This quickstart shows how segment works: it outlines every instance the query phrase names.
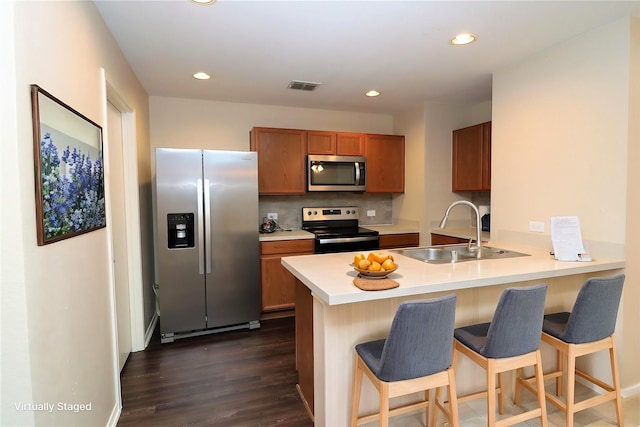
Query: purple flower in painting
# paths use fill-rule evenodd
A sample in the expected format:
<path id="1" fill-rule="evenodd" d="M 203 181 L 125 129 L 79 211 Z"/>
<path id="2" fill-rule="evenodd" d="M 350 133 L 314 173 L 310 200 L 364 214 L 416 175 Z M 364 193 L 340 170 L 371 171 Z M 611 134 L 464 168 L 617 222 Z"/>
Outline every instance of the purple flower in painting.
<path id="1" fill-rule="evenodd" d="M 44 229 L 46 239 L 72 232 L 77 232 L 106 225 L 105 210 L 103 173 L 101 153 L 93 164 L 90 157 L 76 148 L 67 147 L 64 151 L 61 160 L 49 133 L 46 133 L 41 142 L 41 174 L 43 198 Z M 66 173 L 61 172 L 61 163 L 66 164 Z"/>

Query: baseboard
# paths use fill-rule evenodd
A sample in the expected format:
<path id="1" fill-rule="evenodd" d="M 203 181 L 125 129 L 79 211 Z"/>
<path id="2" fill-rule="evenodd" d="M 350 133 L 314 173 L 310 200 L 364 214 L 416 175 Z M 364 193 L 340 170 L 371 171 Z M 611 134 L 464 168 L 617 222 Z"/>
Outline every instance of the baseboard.
<path id="1" fill-rule="evenodd" d="M 624 399 L 625 398 L 633 396 L 640 394 L 640 384 L 636 384 L 636 385 L 629 387 L 623 388 L 621 391 L 621 395 Z"/>
<path id="2" fill-rule="evenodd" d="M 145 333 L 144 342 L 144 348 L 147 348 L 151 340 L 156 326 L 159 318 L 157 312 L 155 312 L 147 329 Z"/>
<path id="3" fill-rule="evenodd" d="M 315 419 L 314 414 L 309 404 L 301 390 L 299 384 L 296 384 L 296 388 L 300 397 L 309 416 L 312 422 L 315 422 Z"/>
<path id="4" fill-rule="evenodd" d="M 261 313 L 260 321 L 265 320 L 281 318 L 288 317 L 294 317 L 295 315 L 295 310 L 293 309 L 287 309 L 283 310 L 266 312 Z"/>
<path id="5" fill-rule="evenodd" d="M 106 425 L 106 427 L 117 427 L 117 426 L 121 412 L 122 409 L 120 404 L 118 403 L 117 402 L 112 411 L 108 421 Z"/>
<path id="6" fill-rule="evenodd" d="M 632 386 L 620 389 L 620 393 L 622 398 L 626 398 L 640 394 L 640 383 Z M 577 382 L 596 392 L 600 393 L 602 391 L 599 387 L 585 379 L 576 375 L 576 382 Z"/>

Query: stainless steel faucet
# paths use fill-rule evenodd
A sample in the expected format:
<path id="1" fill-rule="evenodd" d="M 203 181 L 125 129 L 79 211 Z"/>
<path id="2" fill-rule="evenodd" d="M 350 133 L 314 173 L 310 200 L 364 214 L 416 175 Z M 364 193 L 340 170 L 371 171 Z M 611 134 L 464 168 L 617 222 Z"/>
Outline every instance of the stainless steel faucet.
<path id="1" fill-rule="evenodd" d="M 466 205 L 470 207 L 475 213 L 476 219 L 476 245 L 472 245 L 470 239 L 468 247 L 470 251 L 478 251 L 478 259 L 481 255 L 482 240 L 481 242 L 481 221 L 479 211 L 477 207 L 472 203 L 468 201 L 464 200 L 460 200 L 452 203 L 447 209 L 444 216 L 441 221 L 439 227 L 443 229 L 445 228 L 451 210 L 454 206 L 461 205 Z"/>

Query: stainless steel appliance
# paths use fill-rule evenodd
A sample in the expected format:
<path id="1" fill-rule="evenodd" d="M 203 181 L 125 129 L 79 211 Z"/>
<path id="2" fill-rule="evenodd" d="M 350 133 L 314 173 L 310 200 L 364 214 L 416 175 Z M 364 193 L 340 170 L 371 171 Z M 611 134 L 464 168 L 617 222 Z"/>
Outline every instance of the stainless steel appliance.
<path id="1" fill-rule="evenodd" d="M 358 192 L 365 191 L 366 187 L 366 158 L 359 156 L 336 156 L 308 155 L 308 162 L 307 172 L 308 182 L 308 191 L 351 191 Z"/>
<path id="2" fill-rule="evenodd" d="M 314 253 L 321 253 L 342 252 L 375 250 L 379 249 L 379 235 L 377 231 L 364 228 L 359 226 L 359 212 L 357 207 L 314 207 L 310 208 L 302 208 L 302 229 L 315 234 L 314 245 Z"/>
<path id="3" fill-rule="evenodd" d="M 256 152 L 158 148 L 156 152 L 156 181 L 157 283 L 160 318 L 161 342 L 166 343 L 179 338 L 232 329 L 260 327 L 260 281 L 259 262 L 257 162 Z"/>

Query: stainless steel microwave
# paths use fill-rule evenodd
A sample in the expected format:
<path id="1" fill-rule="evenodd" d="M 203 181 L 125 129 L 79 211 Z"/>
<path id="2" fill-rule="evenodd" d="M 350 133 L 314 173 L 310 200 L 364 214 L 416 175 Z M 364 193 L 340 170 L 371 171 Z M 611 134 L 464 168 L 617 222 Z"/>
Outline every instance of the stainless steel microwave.
<path id="1" fill-rule="evenodd" d="M 358 192 L 365 191 L 366 187 L 366 158 L 359 156 L 341 156 L 309 155 L 307 168 L 308 184 L 308 191 L 349 191 Z"/>

